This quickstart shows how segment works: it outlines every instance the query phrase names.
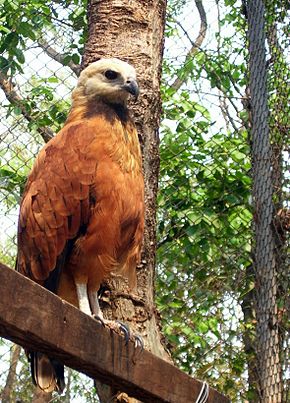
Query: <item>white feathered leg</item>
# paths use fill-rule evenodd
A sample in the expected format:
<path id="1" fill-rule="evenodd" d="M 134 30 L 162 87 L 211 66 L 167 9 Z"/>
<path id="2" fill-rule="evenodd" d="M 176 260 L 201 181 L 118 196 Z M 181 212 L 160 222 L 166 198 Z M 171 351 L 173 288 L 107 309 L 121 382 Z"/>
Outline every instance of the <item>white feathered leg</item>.
<path id="1" fill-rule="evenodd" d="M 77 296 L 78 298 L 79 308 L 80 310 L 88 315 L 90 315 L 92 314 L 88 297 L 87 285 L 82 283 L 81 285 L 80 283 L 78 284 L 76 283 Z"/>
<path id="2" fill-rule="evenodd" d="M 98 292 L 96 291 L 90 291 L 88 294 L 90 304 L 92 312 L 93 315 L 99 318 L 100 318 L 101 321 L 105 321 L 104 320 L 103 314 L 100 308 L 98 297 Z"/>

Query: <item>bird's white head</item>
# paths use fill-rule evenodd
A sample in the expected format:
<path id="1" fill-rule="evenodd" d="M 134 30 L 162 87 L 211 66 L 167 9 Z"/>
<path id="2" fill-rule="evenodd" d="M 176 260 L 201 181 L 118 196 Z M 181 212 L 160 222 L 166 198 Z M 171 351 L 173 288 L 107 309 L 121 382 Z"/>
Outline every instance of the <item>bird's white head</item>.
<path id="1" fill-rule="evenodd" d="M 98 98 L 110 103 L 125 104 L 130 94 L 137 98 L 139 94 L 139 90 L 134 67 L 123 61 L 116 58 L 109 58 L 107 59 L 101 59 L 92 63 L 81 72 L 75 92 L 75 96 L 82 95 L 89 99 Z"/>

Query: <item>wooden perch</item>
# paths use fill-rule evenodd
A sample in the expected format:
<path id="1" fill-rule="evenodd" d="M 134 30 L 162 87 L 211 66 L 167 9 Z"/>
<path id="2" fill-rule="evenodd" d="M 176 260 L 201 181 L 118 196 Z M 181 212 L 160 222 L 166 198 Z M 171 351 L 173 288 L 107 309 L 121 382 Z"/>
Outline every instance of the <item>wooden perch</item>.
<path id="1" fill-rule="evenodd" d="M 105 328 L 95 320 L 59 298 L 50 292 L 6 266 L 0 264 L 0 336 L 8 339 L 25 347 L 46 353 L 53 357 L 58 359 L 68 366 L 91 377 L 96 378 L 137 398 L 144 402 L 150 402 L 195 403 L 202 386 L 202 382 L 192 378 L 172 365 L 164 361 L 145 350 L 141 351 L 140 347 L 135 348 L 133 342 L 125 343 L 123 337 Z M 226 403 L 230 401 L 211 387 L 207 403 Z"/>

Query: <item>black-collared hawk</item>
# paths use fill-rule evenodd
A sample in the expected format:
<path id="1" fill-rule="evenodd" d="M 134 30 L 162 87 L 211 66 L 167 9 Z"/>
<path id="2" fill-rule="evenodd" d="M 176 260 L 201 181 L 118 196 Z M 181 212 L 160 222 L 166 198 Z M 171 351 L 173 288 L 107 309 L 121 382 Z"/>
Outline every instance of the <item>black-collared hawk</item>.
<path id="1" fill-rule="evenodd" d="M 42 148 L 36 160 L 27 182 L 21 203 L 18 230 L 18 247 L 17 270 L 21 273 L 55 293 L 65 300 L 73 304 L 89 315 L 93 314 L 103 320 L 98 300 L 98 292 L 101 282 L 112 273 L 126 274 L 131 285 L 135 286 L 136 276 L 135 270 L 140 258 L 144 224 L 144 185 L 140 147 L 136 129 L 127 109 L 127 101 L 130 94 L 137 97 L 139 92 L 134 67 L 118 59 L 101 59 L 84 69 L 80 75 L 77 86 L 72 94 L 72 106 L 68 117 L 62 130 Z M 62 390 L 64 386 L 63 365 L 42 354 L 30 352 L 33 381 L 44 391 Z"/>

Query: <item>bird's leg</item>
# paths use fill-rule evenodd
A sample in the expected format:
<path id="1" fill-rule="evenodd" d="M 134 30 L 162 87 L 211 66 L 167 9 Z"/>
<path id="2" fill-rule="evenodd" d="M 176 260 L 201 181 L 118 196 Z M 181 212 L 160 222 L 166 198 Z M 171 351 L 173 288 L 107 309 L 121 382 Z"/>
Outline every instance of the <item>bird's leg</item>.
<path id="1" fill-rule="evenodd" d="M 94 291 L 89 291 L 88 293 L 90 305 L 92 310 L 92 313 L 95 319 L 99 320 L 103 325 L 107 325 L 110 328 L 116 331 L 120 330 L 123 332 L 125 339 L 126 344 L 127 344 L 130 338 L 130 332 L 128 326 L 123 323 L 119 321 L 114 321 L 105 319 L 102 312 L 100 308 L 98 297 L 98 292 Z"/>
<path id="2" fill-rule="evenodd" d="M 79 308 L 80 310 L 88 315 L 91 315 L 91 311 L 90 304 L 88 297 L 87 284 L 83 283 L 76 283 L 76 288 L 79 306 Z"/>
<path id="3" fill-rule="evenodd" d="M 104 326 L 105 322 L 99 303 L 98 296 L 98 292 L 94 291 L 89 291 L 88 294 L 90 304 L 92 313 L 95 319 L 98 319 Z"/>

